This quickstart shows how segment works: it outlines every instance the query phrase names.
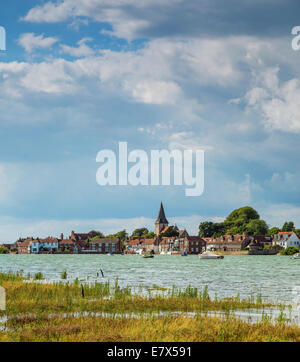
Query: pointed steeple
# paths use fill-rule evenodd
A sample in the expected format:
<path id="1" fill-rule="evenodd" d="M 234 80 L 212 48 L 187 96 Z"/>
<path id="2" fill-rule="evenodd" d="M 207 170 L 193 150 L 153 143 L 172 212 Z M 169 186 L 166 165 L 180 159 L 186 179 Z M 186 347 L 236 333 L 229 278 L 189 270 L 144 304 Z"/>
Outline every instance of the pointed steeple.
<path id="1" fill-rule="evenodd" d="M 157 219 L 156 218 L 156 223 L 159 224 L 168 224 L 168 222 L 166 218 L 162 202 L 161 203 L 160 208 Z"/>

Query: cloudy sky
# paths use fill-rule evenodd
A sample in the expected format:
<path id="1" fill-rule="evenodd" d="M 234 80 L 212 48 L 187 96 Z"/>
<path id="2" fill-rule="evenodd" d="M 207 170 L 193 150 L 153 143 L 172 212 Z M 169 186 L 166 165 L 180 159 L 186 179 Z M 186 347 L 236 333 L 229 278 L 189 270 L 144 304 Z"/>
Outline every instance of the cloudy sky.
<path id="1" fill-rule="evenodd" d="M 19 236 L 45 236 L 93 229 L 110 232 L 144 226 L 151 228 L 162 199 L 169 220 L 195 234 L 201 220 L 220 220 L 236 207 L 252 205 L 271 226 L 281 226 L 285 220 L 292 220 L 300 227 L 299 161 L 300 147 L 300 53 L 292 49 L 292 28 L 300 24 L 300 0 L 132 0 L 11 0 L 0 6 L 0 24 L 7 30 L 7 51 L 0 54 L 0 242 L 14 241 Z M 96 154 L 102 149 L 116 150 L 120 141 L 127 141 L 129 149 L 205 149 L 205 191 L 201 197 L 186 197 L 183 188 L 177 186 L 161 187 L 100 187 L 96 182 Z"/>

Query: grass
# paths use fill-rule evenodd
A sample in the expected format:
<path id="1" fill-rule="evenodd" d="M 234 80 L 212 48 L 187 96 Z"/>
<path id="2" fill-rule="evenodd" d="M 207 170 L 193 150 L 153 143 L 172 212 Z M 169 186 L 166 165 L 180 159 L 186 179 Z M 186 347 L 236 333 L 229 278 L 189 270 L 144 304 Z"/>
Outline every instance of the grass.
<path id="1" fill-rule="evenodd" d="M 300 341 L 300 329 L 294 326 L 287 326 L 281 323 L 273 324 L 267 321 L 251 324 L 232 318 L 224 320 L 214 317 L 199 316 L 194 318 L 189 318 L 181 316 L 173 317 L 166 316 L 157 318 L 129 318 L 73 317 L 46 319 L 36 319 L 28 317 L 27 319 L 12 319 L 6 324 L 13 331 L 0 333 L 0 341 L 13 341 L 28 342 L 35 341 L 42 342 L 46 341 L 55 342 L 90 342 L 94 341 L 101 342 L 222 342 L 257 342 Z"/>
<path id="2" fill-rule="evenodd" d="M 45 313 L 67 312 L 65 313 L 78 312 L 141 313 L 169 312 L 167 311 L 198 312 L 216 310 L 228 312 L 239 309 L 245 310 L 246 309 L 272 307 L 272 304 L 264 304 L 260 296 L 256 298 L 241 299 L 239 295 L 233 298 L 227 298 L 219 299 L 216 295 L 213 300 L 209 295 L 207 286 L 201 291 L 190 286 L 182 290 L 175 287 L 167 290 L 157 286 L 153 288 L 147 288 L 148 294 L 144 295 L 134 293 L 130 287 L 121 287 L 117 279 L 113 285 L 108 282 L 82 285 L 77 279 L 73 283 L 68 282 L 48 283 L 42 282 L 34 276 L 33 281 L 19 275 L 5 274 L 0 274 L 0 284 L 6 289 L 7 295 L 7 306 L 6 315 L 16 315 L 30 313 Z M 5 313 L 0 311 L 0 316 Z"/>
<path id="3" fill-rule="evenodd" d="M 78 279 L 73 282 L 63 281 L 55 283 L 47 283 L 34 275 L 33 278 L 25 277 L 21 273 L 13 274 L 6 274 L 0 273 L 0 285 L 6 289 L 7 298 L 6 302 L 7 310 L 0 312 L 0 316 L 8 316 L 5 324 L 6 330 L 0 332 L 0 341 L 188 341 L 300 341 L 300 328 L 286 325 L 282 306 L 282 312 L 275 325 L 271 323 L 270 318 L 265 314 L 259 323 L 251 324 L 238 320 L 231 315 L 231 311 L 237 310 L 260 309 L 274 307 L 274 305 L 263 302 L 260 295 L 242 300 L 238 294 L 236 297 L 219 299 L 217 295 L 212 299 L 206 286 L 202 291 L 190 286 L 182 290 L 175 287 L 167 290 L 155 284 L 150 288 L 144 288 L 144 295 L 137 294 L 129 287 L 121 287 L 117 279 L 113 284 L 108 283 L 80 284 Z M 224 318 L 214 317 L 204 314 L 210 311 L 223 311 Z M 196 316 L 178 315 L 171 312 L 193 312 Z M 91 313 L 107 313 L 107 316 L 96 316 Z M 157 314 L 162 312 L 166 313 L 162 316 Z"/>

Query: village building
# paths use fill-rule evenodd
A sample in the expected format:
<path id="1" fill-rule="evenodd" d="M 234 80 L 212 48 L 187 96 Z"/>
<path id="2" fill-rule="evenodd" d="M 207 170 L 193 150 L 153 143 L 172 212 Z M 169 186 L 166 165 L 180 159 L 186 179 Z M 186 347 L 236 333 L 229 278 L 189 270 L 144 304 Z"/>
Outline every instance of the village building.
<path id="1" fill-rule="evenodd" d="M 132 254 L 138 253 L 141 252 L 148 252 L 157 253 L 159 250 L 159 240 L 156 236 L 156 238 L 133 238 L 129 239 L 126 243 L 126 252 Z"/>
<path id="2" fill-rule="evenodd" d="M 291 231 L 289 232 L 278 232 L 275 236 L 274 234 L 273 243 L 274 245 L 278 245 L 285 249 L 292 246 L 298 248 L 300 248 L 300 239 L 299 237 L 295 232 Z"/>
<path id="3" fill-rule="evenodd" d="M 73 231 L 72 230 L 70 237 L 69 235 L 69 239 L 73 240 L 74 241 L 85 241 L 89 239 L 91 239 L 98 236 L 101 237 L 102 235 L 101 233 L 93 230 L 87 233 L 76 233 Z M 60 238 L 63 239 L 63 237 Z M 63 236 L 62 234 L 61 236 Z"/>
<path id="4" fill-rule="evenodd" d="M 216 237 L 204 238 L 206 242 L 207 246 L 207 250 L 216 251 L 231 251 L 229 252 L 239 251 L 247 247 L 251 240 L 250 239 L 247 235 L 246 233 L 242 234 L 230 235 L 225 235 L 218 237 L 214 238 Z"/>
<path id="5" fill-rule="evenodd" d="M 161 241 L 159 245 L 159 252 L 163 253 L 182 254 L 180 253 L 197 254 L 202 253 L 206 248 L 206 242 L 201 237 L 197 236 L 188 236 L 182 237 L 162 237 Z"/>
<path id="6" fill-rule="evenodd" d="M 168 221 L 166 218 L 163 206 L 163 205 L 161 202 L 160 208 L 157 219 L 156 218 L 155 227 L 155 233 L 158 237 L 162 231 L 169 225 Z"/>
<path id="7" fill-rule="evenodd" d="M 50 253 L 54 253 L 58 251 L 58 239 L 53 237 L 48 237 L 44 239 L 35 238 L 37 239 L 32 238 L 28 238 L 24 240 L 18 241 L 17 242 L 18 247 L 17 245 L 18 254 L 29 254 Z"/>
<path id="8" fill-rule="evenodd" d="M 98 239 L 93 239 L 89 242 L 84 243 L 80 243 L 76 242 L 75 245 L 76 250 L 77 248 L 77 253 L 88 254 L 96 254 L 94 253 L 102 254 L 106 254 L 110 253 L 114 254 L 118 254 L 122 252 L 122 247 L 120 238 L 96 238 Z"/>
<path id="9" fill-rule="evenodd" d="M 61 239 L 59 242 L 59 252 L 68 253 L 74 253 L 75 251 L 76 246 L 76 242 L 74 240 L 70 239 Z"/>

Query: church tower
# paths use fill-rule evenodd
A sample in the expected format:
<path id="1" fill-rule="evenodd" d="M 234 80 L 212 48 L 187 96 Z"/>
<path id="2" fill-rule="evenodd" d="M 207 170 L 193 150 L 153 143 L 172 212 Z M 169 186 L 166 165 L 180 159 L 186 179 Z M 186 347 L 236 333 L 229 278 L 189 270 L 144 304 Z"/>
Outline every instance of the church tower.
<path id="1" fill-rule="evenodd" d="M 158 236 L 165 227 L 169 224 L 166 218 L 163 206 L 163 205 L 161 202 L 160 208 L 157 219 L 156 218 L 155 227 L 155 232 L 157 236 Z"/>

